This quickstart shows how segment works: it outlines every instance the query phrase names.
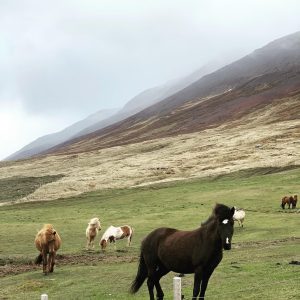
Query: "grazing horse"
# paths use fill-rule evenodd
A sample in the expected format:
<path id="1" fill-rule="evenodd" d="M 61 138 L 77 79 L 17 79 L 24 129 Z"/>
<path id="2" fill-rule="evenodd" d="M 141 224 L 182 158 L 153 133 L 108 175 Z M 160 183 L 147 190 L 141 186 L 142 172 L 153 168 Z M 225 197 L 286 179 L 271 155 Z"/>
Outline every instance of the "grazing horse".
<path id="1" fill-rule="evenodd" d="M 234 221 L 237 221 L 239 225 L 239 226 L 243 227 L 243 223 L 245 218 L 245 211 L 243 209 L 239 209 L 235 208 L 235 212 L 233 216 Z"/>
<path id="2" fill-rule="evenodd" d="M 295 196 L 285 196 L 282 198 L 281 205 L 282 209 L 285 209 L 285 205 L 287 204 L 289 209 L 290 209 L 291 204 L 293 209 L 296 208 L 297 200 L 297 195 L 293 195 Z"/>
<path id="3" fill-rule="evenodd" d="M 127 225 L 122 225 L 124 226 L 117 227 L 111 226 L 106 230 L 101 239 L 99 243 L 99 246 L 100 244 L 102 250 L 104 250 L 109 242 L 113 242 L 115 246 L 116 239 L 117 240 L 122 239 L 126 237 L 128 242 L 127 243 L 128 246 L 130 246 L 132 238 L 133 232 L 133 228 Z"/>
<path id="4" fill-rule="evenodd" d="M 43 228 L 38 232 L 35 238 L 35 244 L 36 248 L 40 251 L 40 253 L 35 260 L 36 265 L 37 264 L 41 264 L 39 263 L 43 262 L 43 272 L 46 276 L 48 272 L 53 272 L 54 268 L 56 251 L 60 248 L 61 244 L 61 239 L 59 235 L 55 229 L 54 230 L 53 225 L 49 224 L 45 224 Z M 49 253 L 49 257 L 47 261 L 47 258 L 47 257 Z"/>
<path id="5" fill-rule="evenodd" d="M 89 249 L 90 247 L 94 248 L 94 241 L 97 235 L 99 230 L 101 230 L 101 226 L 100 222 L 98 218 L 93 218 L 89 221 L 88 226 L 86 229 L 86 234 L 87 242 L 86 249 Z"/>
<path id="6" fill-rule="evenodd" d="M 138 291 L 146 279 L 150 298 L 150 300 L 154 300 L 154 285 L 157 293 L 157 299 L 161 300 L 165 297 L 159 282 L 162 277 L 171 271 L 183 274 L 189 274 L 194 273 L 194 278 L 193 299 L 197 298 L 200 292 L 200 299 L 204 299 L 204 297 L 208 282 L 211 275 L 222 259 L 223 253 L 223 249 L 227 250 L 231 250 L 231 240 L 233 235 L 234 225 L 233 217 L 235 209 L 234 207 L 230 208 L 222 204 L 217 204 L 214 209 L 212 214 L 206 222 L 202 223 L 201 227 L 191 231 L 181 231 L 171 228 L 159 228 L 153 231 L 142 241 L 140 259 L 137 274 L 135 279 L 131 285 L 130 292 L 135 293 Z"/>

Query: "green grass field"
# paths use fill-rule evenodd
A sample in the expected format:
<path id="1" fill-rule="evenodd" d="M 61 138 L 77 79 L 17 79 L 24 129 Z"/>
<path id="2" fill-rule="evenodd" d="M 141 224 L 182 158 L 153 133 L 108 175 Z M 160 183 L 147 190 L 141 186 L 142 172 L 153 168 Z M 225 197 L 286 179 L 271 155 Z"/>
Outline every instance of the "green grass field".
<path id="1" fill-rule="evenodd" d="M 40 299 L 41 293 L 47 293 L 50 299 L 148 299 L 148 292 L 145 284 L 135 296 L 128 294 L 129 285 L 136 275 L 140 243 L 143 237 L 153 229 L 162 226 L 174 227 L 185 230 L 194 229 L 209 216 L 213 207 L 216 202 L 241 207 L 246 210 L 245 227 L 240 229 L 236 223 L 233 239 L 233 250 L 224 252 L 224 258 L 211 277 L 206 293 L 206 299 L 300 299 L 299 279 L 300 275 L 300 266 L 288 263 L 292 261 L 300 261 L 300 214 L 295 210 L 282 210 L 279 205 L 282 195 L 299 192 L 300 168 L 290 170 L 262 169 L 236 173 L 223 177 L 181 182 L 134 189 L 100 191 L 86 194 L 69 199 L 60 199 L 55 201 L 30 203 L 0 207 L 0 299 Z M 42 268 L 30 265 L 38 253 L 33 244 L 35 235 L 44 223 L 53 223 L 63 240 L 53 275 L 42 275 Z M 131 224 L 135 229 L 132 246 L 127 249 L 125 240 L 117 242 L 117 252 L 111 247 L 104 254 L 99 250 L 98 241 L 108 225 L 122 225 Z M 95 251 L 85 251 L 85 231 L 88 220 L 97 215 L 101 219 L 102 230 L 98 236 Z M 161 280 L 166 299 L 172 299 L 172 280 L 175 274 L 171 272 Z M 182 278 L 184 299 L 191 299 L 193 280 L 192 274 Z"/>

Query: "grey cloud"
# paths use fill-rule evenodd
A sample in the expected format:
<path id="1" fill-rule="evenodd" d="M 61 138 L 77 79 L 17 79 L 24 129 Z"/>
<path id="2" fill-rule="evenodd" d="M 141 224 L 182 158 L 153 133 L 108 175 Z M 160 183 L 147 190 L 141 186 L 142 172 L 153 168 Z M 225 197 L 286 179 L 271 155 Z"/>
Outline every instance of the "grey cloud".
<path id="1" fill-rule="evenodd" d="M 300 29 L 299 13 L 300 3 L 292 0 L 282 1 L 237 1 L 201 1 L 197 0 L 179 1 L 141 1 L 135 0 L 101 1 L 19 1 L 10 0 L 0 2 L 0 67 L 2 71 L 0 75 L 0 102 L 9 99 L 21 99 L 26 110 L 33 114 L 77 113 L 88 114 L 102 108 L 119 107 L 144 89 L 163 83 L 168 80 L 186 75 L 210 61 L 226 56 L 242 56 L 273 39 Z"/>

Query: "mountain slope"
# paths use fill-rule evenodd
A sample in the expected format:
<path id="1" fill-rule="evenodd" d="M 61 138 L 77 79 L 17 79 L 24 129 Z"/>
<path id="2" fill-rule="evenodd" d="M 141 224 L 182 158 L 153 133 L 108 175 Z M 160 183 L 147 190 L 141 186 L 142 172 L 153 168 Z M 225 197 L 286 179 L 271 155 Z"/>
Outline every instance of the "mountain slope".
<path id="1" fill-rule="evenodd" d="M 88 135 L 70 141 L 53 148 L 47 153 L 75 153 L 93 150 L 113 146 L 139 142 L 152 139 L 199 131 L 235 121 L 282 98 L 299 95 L 300 91 L 300 32 L 293 34 L 274 41 L 239 60 L 215 72 L 205 76 L 177 93 L 124 120 Z M 296 107 L 295 113 L 285 117 L 291 119 L 299 115 L 299 107 Z"/>
<path id="2" fill-rule="evenodd" d="M 225 61 L 217 61 L 206 65 L 185 77 L 168 82 L 163 85 L 148 89 L 142 92 L 127 102 L 125 106 L 121 109 L 99 111 L 57 133 L 49 134 L 41 137 L 20 149 L 20 150 L 7 157 L 6 160 L 15 160 L 27 158 L 43 153 L 59 144 L 66 142 L 71 139 L 74 139 L 96 131 L 123 120 L 133 115 L 175 93 L 207 74 L 212 72 L 225 64 Z"/>
<path id="3" fill-rule="evenodd" d="M 121 121 L 139 112 L 152 105 L 161 101 L 169 96 L 174 94 L 196 81 L 203 77 L 203 76 L 212 72 L 224 65 L 226 63 L 223 61 L 216 61 L 206 65 L 194 72 L 189 75 L 179 79 L 173 80 L 162 85 L 156 87 L 150 88 L 140 93 L 126 103 L 122 109 L 115 114 L 109 118 L 100 121 L 86 128 L 74 136 L 79 137 L 96 131 Z"/>

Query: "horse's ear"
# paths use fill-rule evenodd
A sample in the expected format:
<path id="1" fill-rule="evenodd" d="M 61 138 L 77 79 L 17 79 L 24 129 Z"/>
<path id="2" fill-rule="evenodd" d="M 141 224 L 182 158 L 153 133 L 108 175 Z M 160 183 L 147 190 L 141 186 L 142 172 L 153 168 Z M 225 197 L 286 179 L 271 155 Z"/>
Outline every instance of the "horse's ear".
<path id="1" fill-rule="evenodd" d="M 235 207 L 233 206 L 230 211 L 231 211 L 231 216 L 233 216 L 235 212 Z"/>

